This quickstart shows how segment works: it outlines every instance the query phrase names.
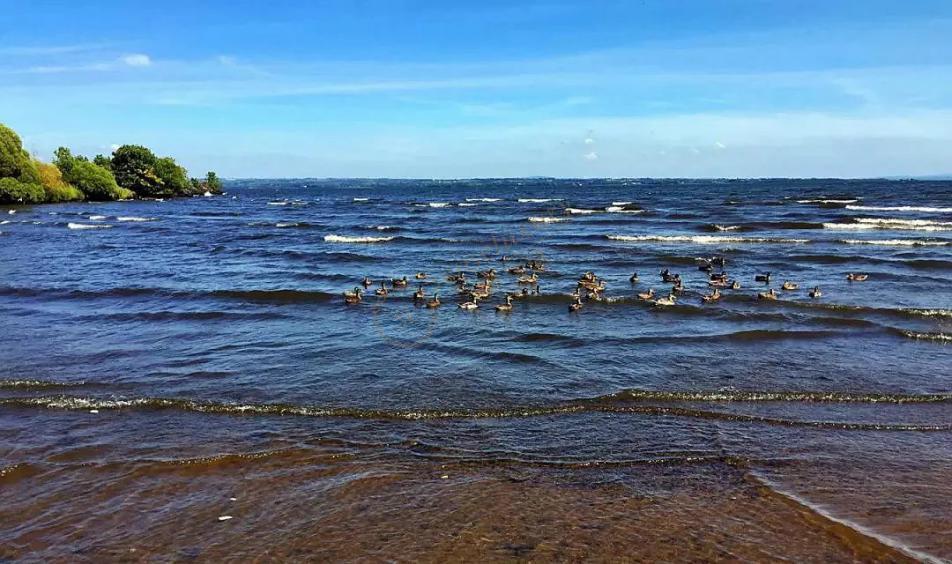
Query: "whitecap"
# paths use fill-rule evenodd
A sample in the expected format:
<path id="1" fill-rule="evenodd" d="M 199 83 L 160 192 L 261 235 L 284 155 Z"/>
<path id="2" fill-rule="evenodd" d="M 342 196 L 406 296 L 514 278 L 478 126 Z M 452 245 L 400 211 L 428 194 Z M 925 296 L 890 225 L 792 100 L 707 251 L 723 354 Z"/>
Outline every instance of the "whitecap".
<path id="1" fill-rule="evenodd" d="M 727 236 L 695 235 L 642 235 L 638 236 L 616 235 L 607 235 L 606 237 L 611 240 L 630 242 L 669 242 L 674 243 L 679 242 L 703 244 L 744 243 L 771 243 L 798 244 L 809 243 L 811 240 L 803 239 L 777 238 L 762 238 Z"/>
<path id="2" fill-rule="evenodd" d="M 451 204 L 447 202 L 430 202 L 427 206 L 434 208 L 441 208 L 450 206 Z"/>
<path id="3" fill-rule="evenodd" d="M 909 206 L 873 206 L 847 205 L 846 209 L 861 211 L 884 211 L 907 212 L 942 213 L 952 213 L 952 208 L 948 207 Z"/>
<path id="4" fill-rule="evenodd" d="M 465 201 L 468 202 L 496 202 L 501 201 L 501 198 L 466 198 Z"/>
<path id="5" fill-rule="evenodd" d="M 915 239 L 887 239 L 885 240 L 848 239 L 840 241 L 847 244 L 868 245 L 895 246 L 946 246 L 951 243 L 944 241 L 917 240 Z"/>
<path id="6" fill-rule="evenodd" d="M 927 340 L 941 342 L 952 342 L 952 334 L 936 333 L 922 333 L 910 331 L 901 331 L 907 337 L 918 340 Z"/>
<path id="7" fill-rule="evenodd" d="M 80 230 L 85 229 L 103 229 L 112 227 L 111 225 L 99 224 L 93 224 L 73 223 L 71 222 L 66 226 L 70 229 Z"/>
<path id="8" fill-rule="evenodd" d="M 354 197 L 353 200 L 353 202 L 365 202 L 369 201 L 369 198 L 363 197 Z"/>
<path id="9" fill-rule="evenodd" d="M 631 209 L 627 209 L 622 206 L 613 206 L 615 205 L 604 208 L 606 212 L 615 213 L 627 213 L 634 214 L 643 213 L 645 210 Z"/>
<path id="10" fill-rule="evenodd" d="M 741 226 L 737 225 L 726 225 L 714 224 L 715 230 L 720 231 L 733 231 L 741 229 Z"/>
<path id="11" fill-rule="evenodd" d="M 119 221 L 124 222 L 145 222 L 152 221 L 156 218 L 143 217 L 133 216 L 122 216 L 115 218 Z"/>
<path id="12" fill-rule="evenodd" d="M 567 208 L 563 211 L 566 213 L 576 215 L 584 215 L 597 213 L 602 210 L 589 209 L 577 208 Z"/>
<path id="13" fill-rule="evenodd" d="M 632 202 L 628 201 L 618 201 L 616 202 L 612 202 L 611 206 L 624 206 L 632 204 Z"/>
<path id="14" fill-rule="evenodd" d="M 802 200 L 797 200 L 798 203 L 802 203 L 806 204 L 810 203 L 831 204 L 851 204 L 860 201 L 857 199 L 806 199 Z"/>
<path id="15" fill-rule="evenodd" d="M 562 198 L 519 198 L 517 202 L 524 203 L 544 203 L 549 202 L 562 201 Z"/>
<path id="16" fill-rule="evenodd" d="M 952 310 L 948 309 L 908 309 L 907 312 L 912 313 L 918 315 L 929 317 L 952 317 Z"/>
<path id="17" fill-rule="evenodd" d="M 108 217 L 104 215 L 90 215 L 89 214 L 88 219 L 94 221 L 99 221 L 104 220 Z"/>
<path id="18" fill-rule="evenodd" d="M 299 224 L 295 222 L 283 223 L 280 222 L 275 224 L 275 227 L 282 228 L 297 227 L 300 225 Z"/>
<path id="19" fill-rule="evenodd" d="M 534 223 L 554 223 L 567 221 L 567 218 L 557 217 L 529 217 L 527 221 Z"/>
<path id="20" fill-rule="evenodd" d="M 289 201 L 271 201 L 273 202 L 268 202 L 267 206 L 268 205 L 275 206 L 284 206 L 288 205 Z"/>
<path id="21" fill-rule="evenodd" d="M 332 234 L 324 236 L 324 241 L 335 243 L 370 243 L 387 242 L 393 240 L 395 237 L 379 237 L 357 236 L 344 236 Z"/>
<path id="22" fill-rule="evenodd" d="M 463 202 L 465 203 L 458 203 L 457 206 L 462 207 L 472 207 L 478 205 L 475 203 L 467 203 Z"/>

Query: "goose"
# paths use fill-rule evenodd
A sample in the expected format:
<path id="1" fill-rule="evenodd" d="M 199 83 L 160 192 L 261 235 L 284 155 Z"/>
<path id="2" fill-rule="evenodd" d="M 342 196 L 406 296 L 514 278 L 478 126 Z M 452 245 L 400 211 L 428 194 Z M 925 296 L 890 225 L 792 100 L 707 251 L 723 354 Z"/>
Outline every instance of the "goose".
<path id="1" fill-rule="evenodd" d="M 376 289 L 375 291 L 375 295 L 380 296 L 387 296 L 389 292 L 388 291 L 384 285 L 383 281 L 381 281 L 380 284 L 380 288 Z"/>
<path id="2" fill-rule="evenodd" d="M 420 301 L 425 299 L 425 293 L 422 285 L 420 285 L 418 290 L 413 294 L 413 299 L 416 303 L 416 301 Z"/>
<path id="3" fill-rule="evenodd" d="M 817 286 L 812 289 L 809 293 L 809 297 L 815 299 L 819 298 L 823 295 L 819 287 Z"/>
<path id="4" fill-rule="evenodd" d="M 679 294 L 684 293 L 685 289 L 681 280 L 679 278 L 676 283 L 672 288 L 670 293 L 673 294 Z"/>
<path id="5" fill-rule="evenodd" d="M 729 286 L 728 281 L 717 279 L 719 280 L 712 280 L 707 283 L 708 287 L 719 288 L 725 288 Z"/>
<path id="6" fill-rule="evenodd" d="M 726 264 L 726 259 L 722 256 L 715 256 L 710 259 L 711 264 L 715 266 L 723 268 Z"/>
<path id="7" fill-rule="evenodd" d="M 799 288 L 798 284 L 791 281 L 785 281 L 782 285 L 782 289 L 786 291 L 791 291 L 799 289 Z"/>
<path id="8" fill-rule="evenodd" d="M 638 294 L 638 298 L 644 301 L 649 301 L 654 297 L 654 293 L 653 289 L 650 289 L 646 292 L 640 293 Z"/>
<path id="9" fill-rule="evenodd" d="M 535 284 L 538 279 L 537 274 L 533 273 L 529 276 L 520 277 L 517 282 L 520 284 Z"/>
<path id="10" fill-rule="evenodd" d="M 705 262 L 698 266 L 698 270 L 700 271 L 707 272 L 712 272 L 713 268 L 712 264 L 708 262 Z"/>
<path id="11" fill-rule="evenodd" d="M 345 292 L 343 293 L 345 304 L 352 305 L 359 304 L 362 298 L 361 297 L 362 289 L 358 287 L 355 287 L 353 292 Z"/>
<path id="12" fill-rule="evenodd" d="M 713 292 L 708 295 L 702 296 L 702 302 L 707 303 L 713 302 L 719 300 L 721 296 L 719 289 L 715 288 Z"/>
<path id="13" fill-rule="evenodd" d="M 427 274 L 424 272 L 418 272 L 415 276 L 416 279 L 419 280 L 423 280 L 427 278 Z"/>
<path id="14" fill-rule="evenodd" d="M 856 281 L 866 281 L 869 275 L 865 273 L 849 273 L 847 276 L 847 280 L 851 282 Z"/>
<path id="15" fill-rule="evenodd" d="M 474 310 L 479 307 L 477 302 L 478 298 L 473 295 L 471 301 L 460 303 L 458 307 L 465 310 Z"/>
<path id="16" fill-rule="evenodd" d="M 494 268 L 490 268 L 489 270 L 478 273 L 478 277 L 483 278 L 489 280 L 493 280 L 496 276 L 496 272 Z"/>
<path id="17" fill-rule="evenodd" d="M 666 283 L 678 283 L 681 279 L 679 274 L 671 274 L 669 273 L 662 276 L 662 281 Z"/>
<path id="18" fill-rule="evenodd" d="M 362 284 L 366 289 L 374 284 L 373 280 L 368 277 L 366 277 L 366 275 L 362 281 Z"/>
<path id="19" fill-rule="evenodd" d="M 760 282 L 768 283 L 770 282 L 771 274 L 770 272 L 765 272 L 767 273 L 759 274 L 755 275 L 755 281 Z"/>
<path id="20" fill-rule="evenodd" d="M 629 282 L 633 284 L 637 283 L 638 281 L 638 277 L 637 273 L 633 273 L 629 278 Z"/>
<path id="21" fill-rule="evenodd" d="M 741 287 L 739 281 L 735 280 L 730 283 L 730 289 L 735 290 L 739 290 Z"/>
<path id="22" fill-rule="evenodd" d="M 438 294 L 434 294 L 433 298 L 429 300 L 425 304 L 427 308 L 435 308 L 440 307 L 441 303 L 438 297 Z"/>
<path id="23" fill-rule="evenodd" d="M 716 281 L 726 282 L 729 275 L 725 272 L 721 272 L 719 273 L 713 273 L 709 275 L 709 280 Z"/>
<path id="24" fill-rule="evenodd" d="M 668 298 L 660 298 L 654 301 L 654 305 L 659 306 L 672 306 L 676 304 L 677 296 L 673 294 L 669 294 Z"/>
<path id="25" fill-rule="evenodd" d="M 407 277 L 405 275 L 403 278 L 399 279 L 391 279 L 392 286 L 395 288 L 400 287 L 406 287 L 408 283 Z"/>
<path id="26" fill-rule="evenodd" d="M 505 300 L 505 304 L 500 304 L 495 306 L 495 311 L 505 313 L 511 312 L 513 308 L 512 303 L 512 296 L 507 294 Z"/>
<path id="27" fill-rule="evenodd" d="M 572 312 L 576 312 L 581 309 L 582 305 L 582 302 L 580 297 L 576 297 L 575 301 L 568 306 L 569 311 Z"/>
<path id="28" fill-rule="evenodd" d="M 446 280 L 449 282 L 459 283 L 460 282 L 465 281 L 465 274 L 461 272 L 452 273 L 447 276 Z"/>
<path id="29" fill-rule="evenodd" d="M 582 282 L 594 282 L 596 279 L 596 275 L 592 272 L 585 272 L 580 278 L 581 283 Z"/>
<path id="30" fill-rule="evenodd" d="M 522 266 L 518 266 L 508 269 L 509 274 L 520 275 L 525 273 L 525 268 Z"/>
<path id="31" fill-rule="evenodd" d="M 771 288 L 769 291 L 765 292 L 758 293 L 758 299 L 763 300 L 777 300 L 777 295 L 774 289 Z"/>

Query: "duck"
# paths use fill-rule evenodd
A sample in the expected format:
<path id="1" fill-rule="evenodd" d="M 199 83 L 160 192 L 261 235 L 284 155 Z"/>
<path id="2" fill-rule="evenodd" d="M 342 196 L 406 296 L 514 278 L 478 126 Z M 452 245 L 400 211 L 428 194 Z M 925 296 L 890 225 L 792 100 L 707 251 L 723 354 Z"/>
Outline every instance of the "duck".
<path id="1" fill-rule="evenodd" d="M 353 305 L 361 303 L 362 297 L 361 299 L 362 289 L 359 287 L 355 287 L 353 292 L 345 292 L 343 293 L 345 304 L 349 305 Z"/>
<path id="2" fill-rule="evenodd" d="M 428 308 L 435 308 L 440 307 L 441 303 L 438 297 L 438 294 L 434 294 L 433 298 L 427 301 L 425 305 Z"/>
<path id="3" fill-rule="evenodd" d="M 459 283 L 465 281 L 465 274 L 461 272 L 453 273 L 448 275 L 446 280 L 449 282 Z"/>
<path id="4" fill-rule="evenodd" d="M 713 273 L 709 275 L 709 280 L 714 281 L 726 282 L 728 278 L 728 274 L 725 272 L 721 272 L 719 273 Z"/>
<path id="5" fill-rule="evenodd" d="M 799 285 L 798 284 L 791 281 L 785 281 L 782 285 L 782 289 L 786 291 L 791 291 L 799 289 Z"/>
<path id="6" fill-rule="evenodd" d="M 629 278 L 629 283 L 633 284 L 637 283 L 639 279 L 637 273 L 633 273 Z"/>
<path id="7" fill-rule="evenodd" d="M 366 289 L 374 284 L 373 280 L 370 278 L 365 276 L 363 280 L 362 279 L 362 284 Z"/>
<path id="8" fill-rule="evenodd" d="M 391 279 L 392 286 L 395 288 L 402 287 L 406 287 L 408 283 L 407 277 L 405 275 L 403 278 L 399 279 Z"/>
<path id="9" fill-rule="evenodd" d="M 763 300 L 777 300 L 777 294 L 774 289 L 771 288 L 769 291 L 765 292 L 758 293 L 758 299 Z"/>
<path id="10" fill-rule="evenodd" d="M 479 307 L 477 302 L 478 298 L 473 295 L 471 300 L 466 302 L 460 303 L 458 307 L 465 310 L 474 310 Z"/>
<path id="11" fill-rule="evenodd" d="M 666 283 L 678 283 L 681 279 L 679 274 L 666 273 L 662 275 L 662 281 Z"/>
<path id="12" fill-rule="evenodd" d="M 650 289 L 646 292 L 640 293 L 638 294 L 638 298 L 644 301 L 649 301 L 654 298 L 654 293 L 653 289 Z"/>
<path id="13" fill-rule="evenodd" d="M 489 280 L 494 280 L 496 277 L 496 272 L 494 268 L 490 268 L 489 270 L 478 273 L 478 277 Z"/>
<path id="14" fill-rule="evenodd" d="M 814 299 L 818 299 L 822 296 L 822 292 L 818 286 L 815 286 L 809 293 L 809 297 Z"/>
<path id="15" fill-rule="evenodd" d="M 722 268 L 726 265 L 726 261 L 725 257 L 721 256 L 715 256 L 710 259 L 710 263 L 715 266 Z"/>
<path id="16" fill-rule="evenodd" d="M 512 303 L 512 296 L 507 294 L 505 300 L 505 304 L 500 304 L 495 306 L 495 311 L 505 313 L 511 312 L 513 308 Z"/>
<path id="17" fill-rule="evenodd" d="M 428 275 L 424 272 L 418 272 L 417 274 L 416 272 L 415 278 L 418 280 L 422 280 L 426 279 Z"/>
<path id="18" fill-rule="evenodd" d="M 765 272 L 767 273 L 759 274 L 755 275 L 755 281 L 760 282 L 768 283 L 770 282 L 771 274 L 770 272 Z"/>
<path id="19" fill-rule="evenodd" d="M 525 268 L 522 266 L 516 266 L 508 269 L 508 273 L 516 275 L 520 275 L 525 273 Z"/>
<path id="20" fill-rule="evenodd" d="M 580 310 L 582 306 L 583 305 L 580 297 L 576 297 L 575 301 L 568 306 L 568 310 L 571 312 L 576 312 Z"/>
<path id="21" fill-rule="evenodd" d="M 682 294 L 685 290 L 685 289 L 682 282 L 679 278 L 676 283 L 672 288 L 670 293 L 673 294 Z"/>
<path id="22" fill-rule="evenodd" d="M 710 294 L 702 296 L 702 302 L 707 303 L 713 302 L 719 300 L 721 296 L 719 289 L 715 288 L 713 292 Z"/>
<path id="23" fill-rule="evenodd" d="M 384 284 L 382 280 L 380 283 L 380 288 L 376 289 L 375 291 L 375 295 L 380 296 L 387 296 L 389 292 L 388 291 Z"/>
<path id="24" fill-rule="evenodd" d="M 847 276 L 847 280 L 851 282 L 858 281 L 866 281 L 868 278 L 868 274 L 864 273 L 849 273 Z"/>
<path id="25" fill-rule="evenodd" d="M 588 272 L 583 273 L 583 275 L 579 278 L 580 282 L 593 282 L 596 280 L 596 276 L 593 272 Z"/>
<path id="26" fill-rule="evenodd" d="M 521 277 L 516 281 L 520 284 L 534 284 L 538 281 L 538 277 L 534 272 L 528 276 Z"/>
<path id="27" fill-rule="evenodd" d="M 654 305 L 659 306 L 672 306 L 676 304 L 677 296 L 673 294 L 669 294 L 669 296 L 665 298 L 660 298 L 654 301 Z"/>
<path id="28" fill-rule="evenodd" d="M 425 299 L 425 293 L 422 285 L 420 285 L 418 290 L 413 294 L 413 299 L 416 303 L 416 301 L 420 301 Z"/>

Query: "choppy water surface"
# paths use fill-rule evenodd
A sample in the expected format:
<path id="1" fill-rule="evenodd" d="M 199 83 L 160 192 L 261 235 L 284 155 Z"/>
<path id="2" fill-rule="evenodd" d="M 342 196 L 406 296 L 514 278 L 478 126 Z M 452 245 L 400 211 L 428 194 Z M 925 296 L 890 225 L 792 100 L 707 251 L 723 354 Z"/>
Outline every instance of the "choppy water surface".
<path id="1" fill-rule="evenodd" d="M 173 201 L 59 205 L 0 210 L 0 322 L 0 558 L 251 558 L 566 559 L 592 557 L 834 560 L 952 559 L 952 184 L 940 182 L 834 181 L 518 181 L 247 181 L 231 183 L 226 196 Z M 492 298 L 474 312 L 459 310 L 449 271 L 499 270 Z M 545 261 L 537 295 L 516 299 L 511 314 L 496 314 L 491 307 L 521 287 L 506 270 L 528 259 Z M 728 274 L 743 285 L 715 304 L 700 303 L 710 289 L 696 259 L 724 255 Z M 379 280 L 409 276 L 411 287 L 349 307 L 340 296 L 366 276 Z M 569 313 L 570 294 L 584 271 L 593 271 L 607 282 L 606 300 Z M 657 307 L 636 298 L 649 289 L 668 294 L 657 273 L 664 267 L 681 274 L 687 290 L 673 307 Z M 769 270 L 774 288 L 789 279 L 801 286 L 769 303 L 755 298 L 768 287 L 753 277 Z M 423 288 L 445 302 L 438 310 L 413 305 L 419 271 L 430 274 Z M 847 282 L 848 272 L 869 273 L 865 282 Z"/>

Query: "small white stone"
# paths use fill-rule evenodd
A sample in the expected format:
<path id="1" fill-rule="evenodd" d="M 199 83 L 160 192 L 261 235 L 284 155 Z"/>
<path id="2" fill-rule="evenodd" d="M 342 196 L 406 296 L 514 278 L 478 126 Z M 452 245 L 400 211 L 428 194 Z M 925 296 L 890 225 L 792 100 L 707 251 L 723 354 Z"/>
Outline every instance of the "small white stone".
<path id="1" fill-rule="evenodd" d="M 229 515 L 221 515 L 223 516 L 219 516 L 218 519 L 220 521 L 224 521 L 232 519 L 233 517 Z"/>
<path id="2" fill-rule="evenodd" d="M 98 414 L 99 412 L 99 410 L 97 409 L 93 409 L 89 411 L 89 413 L 94 414 Z"/>
<path id="3" fill-rule="evenodd" d="M 447 479 L 450 477 L 447 475 L 443 475 L 442 474 L 441 479 Z"/>

